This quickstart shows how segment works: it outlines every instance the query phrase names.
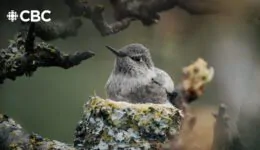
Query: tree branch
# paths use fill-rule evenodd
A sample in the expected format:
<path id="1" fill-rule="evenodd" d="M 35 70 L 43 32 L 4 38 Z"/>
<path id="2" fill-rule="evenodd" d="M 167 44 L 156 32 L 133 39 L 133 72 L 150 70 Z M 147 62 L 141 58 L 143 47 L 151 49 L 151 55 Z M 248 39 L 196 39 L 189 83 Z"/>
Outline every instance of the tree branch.
<path id="1" fill-rule="evenodd" d="M 93 10 L 90 18 L 95 26 L 101 34 L 102 36 L 106 36 L 111 34 L 115 34 L 125 29 L 129 26 L 131 21 L 135 19 L 128 18 L 125 18 L 119 21 L 113 22 L 115 23 L 108 24 L 105 20 L 103 16 L 104 7 L 100 6 L 95 6 Z"/>
<path id="2" fill-rule="evenodd" d="M 243 150 L 244 148 L 244 147 L 240 139 L 240 138 L 239 134 L 237 130 L 237 126 L 235 125 L 232 127 L 229 122 L 229 116 L 227 113 L 227 109 L 226 105 L 222 104 L 219 107 L 218 113 L 212 115 L 215 117 L 216 121 L 214 125 L 214 133 L 213 142 L 211 150 Z"/>
<path id="3" fill-rule="evenodd" d="M 122 30 L 126 29 L 130 24 L 131 21 L 135 19 L 131 18 L 126 18 L 122 19 L 110 24 L 104 19 L 103 15 L 104 7 L 100 5 L 94 6 L 95 7 L 90 7 L 87 2 L 88 1 L 81 1 L 81 2 L 77 0 L 65 0 L 65 4 L 69 6 L 70 10 L 70 14 L 71 16 L 82 17 L 89 19 L 90 19 L 96 28 L 101 34 L 101 35 L 106 36 L 111 34 L 115 34 Z"/>
<path id="4" fill-rule="evenodd" d="M 78 32 L 78 31 L 82 25 L 82 23 L 81 19 L 77 18 L 71 18 L 67 21 L 61 21 L 53 20 L 50 22 L 40 22 L 34 23 L 34 30 L 33 30 L 36 37 L 38 37 L 43 40 L 46 41 L 51 41 L 59 38 L 64 39 L 71 36 L 76 36 Z M 31 26 L 31 23 L 27 23 L 23 22 L 20 24 L 24 25 L 22 27 L 22 32 L 23 30 L 27 31 L 28 26 Z"/>
<path id="5" fill-rule="evenodd" d="M 130 25 L 131 21 L 139 20 L 144 24 L 142 25 L 148 26 L 152 25 L 156 23 L 161 19 L 159 13 L 164 11 L 169 10 L 177 6 L 181 7 L 183 9 L 192 14 L 210 14 L 219 12 L 219 5 L 218 1 L 212 1 L 190 0 L 145 0 L 147 1 L 141 0 L 110 0 L 114 11 L 115 22 L 109 24 L 104 18 L 103 15 L 104 7 L 99 5 L 97 6 L 91 7 L 86 0 L 78 1 L 80 0 L 64 0 L 66 5 L 68 5 L 70 9 L 70 15 L 72 16 L 83 17 L 91 20 L 99 32 L 104 36 L 115 34 L 125 29 Z"/>
<path id="6" fill-rule="evenodd" d="M 46 23 L 44 22 L 36 23 L 35 28 L 35 35 L 45 41 L 50 41 L 59 38 L 65 39 L 70 36 L 76 36 L 79 28 L 82 26 L 82 21 L 79 19 L 77 19 L 73 18 L 75 19 L 70 19 L 68 22 L 54 21 Z"/>
<path id="7" fill-rule="evenodd" d="M 33 24 L 29 27 L 29 31 L 26 38 L 24 33 L 18 34 L 14 41 L 10 41 L 10 45 L 5 49 L 0 50 L 0 83 L 3 83 L 5 79 L 9 79 L 14 80 L 19 76 L 25 75 L 30 77 L 34 71 L 35 72 L 39 67 L 60 67 L 66 69 L 70 68 L 81 63 L 81 61 L 85 60 L 95 55 L 94 53 L 89 51 L 81 52 L 77 52 L 74 54 L 67 54 L 60 51 L 55 47 L 46 43 L 42 42 L 35 45 L 35 35 L 34 29 L 35 25 Z"/>
<path id="8" fill-rule="evenodd" d="M 33 133 L 29 134 L 23 130 L 21 126 L 18 124 L 12 119 L 5 115 L 0 114 L 0 149 L 3 150 L 21 150 L 19 149 L 26 150 L 74 150 L 76 149 L 68 145 L 55 140 L 50 140 L 46 138 L 44 138 L 39 135 Z"/>
<path id="9" fill-rule="evenodd" d="M 178 5 L 179 7 L 183 9 L 189 13 L 193 15 L 213 14 L 216 14 L 220 12 L 223 6 L 221 4 L 223 3 L 219 0 L 179 0 Z"/>

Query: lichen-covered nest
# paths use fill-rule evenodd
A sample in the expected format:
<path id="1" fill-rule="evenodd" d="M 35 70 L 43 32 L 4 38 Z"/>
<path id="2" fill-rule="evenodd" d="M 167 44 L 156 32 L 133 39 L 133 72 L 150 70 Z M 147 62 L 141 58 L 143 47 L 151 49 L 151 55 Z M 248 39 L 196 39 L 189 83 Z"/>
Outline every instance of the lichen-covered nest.
<path id="1" fill-rule="evenodd" d="M 84 110 L 84 115 L 82 119 L 79 123 L 77 127 L 75 135 L 76 137 L 74 143 L 76 148 L 81 149 L 95 149 L 99 150 L 112 149 L 129 149 L 133 150 L 138 149 L 157 149 L 169 139 L 170 137 L 178 135 L 182 118 L 181 111 L 169 104 L 132 104 L 124 102 L 117 102 L 110 100 L 105 100 L 98 97 L 92 97 L 86 104 Z"/>

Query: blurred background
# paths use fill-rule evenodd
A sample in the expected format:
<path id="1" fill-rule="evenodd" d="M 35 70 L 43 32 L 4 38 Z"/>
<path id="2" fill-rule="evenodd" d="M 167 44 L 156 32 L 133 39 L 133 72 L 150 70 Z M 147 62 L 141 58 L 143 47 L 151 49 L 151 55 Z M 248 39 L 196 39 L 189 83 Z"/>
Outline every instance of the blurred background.
<path id="1" fill-rule="evenodd" d="M 108 45 L 118 48 L 131 43 L 141 43 L 150 49 L 156 66 L 165 70 L 170 74 L 176 85 L 181 79 L 182 67 L 186 66 L 200 57 L 204 58 L 209 64 L 215 68 L 216 76 L 212 83 L 207 86 L 205 93 L 200 100 L 191 105 L 198 117 L 205 117 L 198 121 L 202 131 L 196 136 L 209 136 L 207 140 L 211 141 L 213 120 L 211 113 L 216 111 L 216 107 L 223 102 L 228 104 L 232 123 L 238 124 L 243 140 L 252 149 L 257 149 L 260 134 L 256 135 L 260 125 L 259 116 L 260 110 L 260 54 L 260 29 L 258 20 L 260 13 L 242 3 L 231 1 L 228 10 L 222 13 L 206 15 L 192 15 L 180 8 L 175 8 L 161 14 L 161 20 L 156 24 L 150 27 L 145 27 L 139 22 L 132 23 L 129 28 L 117 34 L 106 37 L 102 37 L 90 20 L 83 19 L 84 23 L 76 37 L 71 37 L 64 40 L 57 40 L 50 42 L 61 50 L 70 53 L 77 51 L 90 50 L 95 52 L 96 56 L 69 70 L 65 70 L 58 68 L 41 68 L 30 78 L 22 77 L 14 81 L 6 81 L 4 85 L 0 85 L 0 112 L 7 114 L 12 117 L 23 126 L 26 130 L 41 134 L 42 136 L 70 143 L 73 141 L 73 133 L 77 122 L 81 117 L 83 104 L 95 93 L 102 97 L 106 97 L 104 86 L 113 67 L 115 57 L 103 46 Z M 11 23 L 4 18 L 11 9 L 17 10 L 37 8 L 39 5 L 52 11 L 52 19 L 67 21 L 69 10 L 62 0 L 44 0 L 40 1 L 30 0 L 0 0 L 0 48 L 8 47 L 8 40 L 13 38 L 19 27 L 19 23 Z M 105 16 L 109 22 L 113 21 L 111 6 L 107 0 L 89 0 L 93 3 L 106 5 Z M 251 0 L 250 5 L 256 7 L 257 1 Z"/>

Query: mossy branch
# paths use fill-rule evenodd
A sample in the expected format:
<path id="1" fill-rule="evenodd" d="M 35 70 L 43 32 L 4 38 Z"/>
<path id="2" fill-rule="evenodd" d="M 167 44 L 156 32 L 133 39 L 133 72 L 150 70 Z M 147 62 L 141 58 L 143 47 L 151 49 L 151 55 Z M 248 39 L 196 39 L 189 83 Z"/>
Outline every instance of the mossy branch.
<path id="1" fill-rule="evenodd" d="M 76 129 L 75 136 L 74 146 L 79 149 L 132 149 L 157 150 L 165 144 L 170 138 L 178 135 L 182 119 L 182 112 L 178 109 L 171 105 L 165 104 L 133 104 L 125 102 L 118 102 L 106 99 L 107 100 L 102 99 L 98 97 L 93 97 L 86 104 L 84 108 L 84 112 L 82 120 L 78 124 Z"/>
<path id="2" fill-rule="evenodd" d="M 40 135 L 34 134 L 35 133 L 30 134 L 23 130 L 21 126 L 18 124 L 12 119 L 5 115 L 0 114 L 0 149 L 3 150 L 76 150 L 76 149 L 68 145 L 58 141 L 54 140 L 50 140 L 46 138 L 41 137 Z"/>
<path id="3" fill-rule="evenodd" d="M 94 56 L 94 53 L 89 51 L 81 52 L 77 52 L 73 54 L 67 54 L 62 52 L 55 47 L 44 42 L 39 43 L 35 44 L 35 26 L 36 25 L 32 24 L 29 29 L 28 33 L 24 33 L 22 32 L 18 34 L 14 40 L 10 41 L 10 45 L 5 49 L 0 49 L 0 84 L 4 82 L 4 80 L 9 79 L 14 80 L 18 77 L 23 75 L 30 76 L 40 67 L 60 67 L 66 69 L 70 68 L 81 63 L 82 61 Z"/>

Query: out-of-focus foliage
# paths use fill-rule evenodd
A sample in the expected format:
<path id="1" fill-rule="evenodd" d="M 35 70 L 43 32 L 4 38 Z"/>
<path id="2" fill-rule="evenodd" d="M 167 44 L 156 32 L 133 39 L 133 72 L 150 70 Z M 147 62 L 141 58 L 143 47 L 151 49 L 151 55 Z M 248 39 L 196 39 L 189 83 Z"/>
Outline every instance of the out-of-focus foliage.
<path id="1" fill-rule="evenodd" d="M 196 93 L 198 96 L 202 95 L 204 88 L 205 84 L 206 84 L 211 81 L 212 81 L 214 74 L 214 68 L 212 67 L 209 68 L 207 62 L 204 60 L 200 58 L 192 64 L 184 68 L 183 67 L 184 78 L 182 82 L 183 86 L 184 89 L 188 91 L 192 91 Z"/>

